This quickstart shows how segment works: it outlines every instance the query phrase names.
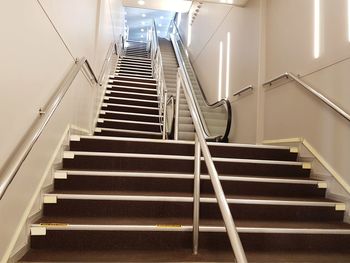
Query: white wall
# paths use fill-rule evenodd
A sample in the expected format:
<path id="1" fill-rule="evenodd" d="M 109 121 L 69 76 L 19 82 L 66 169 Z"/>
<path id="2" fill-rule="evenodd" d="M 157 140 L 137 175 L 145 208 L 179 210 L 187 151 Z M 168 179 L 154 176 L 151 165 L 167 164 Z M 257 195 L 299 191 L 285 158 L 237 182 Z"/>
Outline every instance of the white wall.
<path id="1" fill-rule="evenodd" d="M 75 58 L 85 56 L 89 59 L 97 75 L 100 73 L 110 43 L 115 40 L 122 31 L 123 12 L 120 0 L 93 0 L 89 1 L 75 0 L 29 0 L 25 1 L 15 0 L 0 1 L 0 32 L 1 36 L 0 63 L 1 80 L 0 91 L 0 118 L 2 122 L 0 132 L 0 167 L 2 167 L 38 115 L 39 108 L 43 107 L 56 90 L 74 64 Z M 26 210 L 43 176 L 48 164 L 66 127 L 72 124 L 87 130 L 91 130 L 95 101 L 99 92 L 96 86 L 92 87 L 88 77 L 83 73 L 79 73 L 51 121 L 13 181 L 0 203 L 0 224 L 4 227 L 0 227 L 0 262 L 6 262 L 15 240 L 19 226 L 25 217 Z"/>
<path id="2" fill-rule="evenodd" d="M 348 0 L 320 0 L 319 27 L 319 38 L 315 38 L 315 17 L 314 0 L 249 0 L 247 6 L 242 8 L 219 4 L 204 3 L 192 26 L 192 39 L 189 48 L 190 57 L 206 94 L 211 101 L 217 100 L 218 86 L 219 43 L 223 40 L 223 86 L 225 85 L 226 55 L 226 33 L 231 32 L 231 47 L 230 94 L 248 84 L 253 84 L 257 89 L 255 93 L 242 96 L 232 102 L 234 116 L 233 121 L 234 126 L 230 137 L 230 141 L 260 143 L 265 139 L 278 139 L 294 137 L 304 137 L 328 161 L 330 165 L 350 183 L 350 164 L 348 160 L 350 155 L 350 124 L 327 106 L 294 83 L 283 84 L 278 87 L 268 89 L 261 86 L 265 81 L 287 71 L 298 74 L 310 85 L 350 113 L 350 73 L 350 56 L 349 27 Z M 188 35 L 187 17 L 182 15 L 180 30 L 186 43 Z M 315 42 L 320 48 L 319 58 L 314 57 Z"/>
<path id="3" fill-rule="evenodd" d="M 203 3 L 198 15 L 195 20 L 192 26 L 192 32 L 191 43 L 188 48 L 191 60 L 201 83 L 203 89 L 208 99 L 211 103 L 218 100 L 219 75 L 219 51 L 220 41 L 222 41 L 223 51 L 221 87 L 222 98 L 225 98 L 226 88 L 226 82 L 229 78 L 228 99 L 232 101 L 233 119 L 230 140 L 236 142 L 255 143 L 256 131 L 256 110 L 257 98 L 255 93 L 238 98 L 233 98 L 232 94 L 247 85 L 253 84 L 256 88 L 258 81 L 259 57 L 259 31 L 260 1 L 256 0 L 248 1 L 248 5 L 244 8 L 228 5 L 213 3 Z M 182 15 L 180 30 L 185 41 L 187 43 L 188 34 L 187 15 Z M 230 34 L 230 50 L 227 49 L 228 44 L 227 40 L 229 32 Z M 226 61 L 229 60 L 229 67 Z"/>
<path id="4" fill-rule="evenodd" d="M 343 0 L 328 1 L 320 0 L 320 58 L 314 58 L 314 0 L 267 0 L 266 19 L 266 79 L 288 71 L 301 75 L 306 82 L 350 113 L 350 91 L 349 87 L 350 79 L 349 71 L 350 67 L 350 44 L 348 40 L 348 26 L 347 1 Z M 350 150 L 350 123 L 341 117 L 331 109 L 295 83 L 289 83 L 276 88 L 267 89 L 265 93 L 264 131 L 263 138 L 268 139 L 274 139 L 294 137 L 305 137 L 313 146 L 350 185 L 350 166 L 349 162 Z"/>

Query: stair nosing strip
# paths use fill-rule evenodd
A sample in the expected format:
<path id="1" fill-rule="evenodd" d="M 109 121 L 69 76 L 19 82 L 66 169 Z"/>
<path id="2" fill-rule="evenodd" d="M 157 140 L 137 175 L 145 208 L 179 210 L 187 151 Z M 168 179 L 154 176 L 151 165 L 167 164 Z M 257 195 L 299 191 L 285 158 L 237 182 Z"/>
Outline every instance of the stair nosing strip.
<path id="1" fill-rule="evenodd" d="M 160 123 L 147 122 L 139 121 L 124 120 L 114 119 L 102 118 L 98 118 L 98 122 L 101 123 L 105 122 L 105 121 L 113 122 L 128 123 L 137 124 L 148 125 L 161 126 L 164 124 Z"/>
<path id="2" fill-rule="evenodd" d="M 132 84 L 139 84 L 151 86 L 157 87 L 157 83 L 151 83 L 143 82 L 133 81 L 117 80 L 110 80 L 107 82 L 117 82 Z M 109 83 L 108 83 L 108 85 L 113 85 Z"/>
<path id="3" fill-rule="evenodd" d="M 122 100 L 135 101 L 144 102 L 157 104 L 161 103 L 158 101 L 146 100 L 138 99 L 130 98 L 116 97 L 104 96 L 104 100 L 117 99 Z"/>
<path id="4" fill-rule="evenodd" d="M 102 106 L 106 106 L 110 105 L 115 106 L 125 107 L 134 108 L 141 108 L 146 109 L 159 110 L 159 107 L 151 107 L 147 106 L 131 105 L 125 104 L 115 103 L 103 102 Z"/>
<path id="5" fill-rule="evenodd" d="M 139 93 L 135 92 L 121 91 L 110 90 L 106 90 L 105 94 L 115 93 L 128 94 L 133 95 L 137 95 L 149 97 L 156 97 L 157 99 L 158 95 L 154 94 Z"/>
<path id="6" fill-rule="evenodd" d="M 157 89 L 151 88 L 147 88 L 137 87 L 129 86 L 117 85 L 109 84 L 108 83 L 107 88 L 114 88 L 112 87 L 121 88 L 128 88 L 138 90 L 154 91 L 157 91 Z"/>
<path id="7" fill-rule="evenodd" d="M 157 132 L 143 131 L 139 130 L 121 129 L 106 128 L 100 127 L 96 127 L 94 131 L 96 132 L 109 131 L 114 132 L 131 133 L 139 134 L 152 135 L 162 135 L 162 133 L 160 131 L 159 133 Z"/>
<path id="8" fill-rule="evenodd" d="M 126 112 L 116 111 L 102 110 L 98 113 L 104 115 L 105 113 L 116 114 L 124 115 L 137 116 L 150 117 L 159 118 L 162 116 L 160 115 L 150 114 L 138 113 Z"/>
<path id="9" fill-rule="evenodd" d="M 105 224 L 101 225 L 91 224 L 64 224 L 58 225 L 47 223 L 38 224 L 31 224 L 31 227 L 45 227 L 48 231 L 52 230 L 73 231 L 81 230 L 79 231 L 138 231 L 143 232 L 147 231 L 152 232 L 167 231 L 165 232 L 174 231 L 185 232 L 189 232 L 193 231 L 193 225 L 161 225 L 163 224 L 155 225 L 109 225 Z M 350 229 L 332 228 L 295 228 L 287 227 L 289 228 L 277 227 L 242 227 L 238 226 L 236 228 L 239 233 L 259 233 L 292 234 L 317 234 L 346 235 L 350 234 Z M 213 226 L 199 225 L 199 232 L 226 232 L 226 228 L 223 226 Z"/>
<path id="10" fill-rule="evenodd" d="M 156 81 L 156 79 L 152 78 L 147 78 L 133 77 L 123 76 L 109 75 L 109 78 L 114 78 L 119 77 L 133 79 L 147 80 L 151 80 Z"/>
<path id="11" fill-rule="evenodd" d="M 130 69 L 134 72 L 142 72 L 149 73 L 153 73 L 151 68 L 150 70 L 147 69 L 141 69 L 129 67 L 123 67 L 117 66 L 116 69 L 121 70 L 131 71 L 129 70 Z"/>
<path id="12" fill-rule="evenodd" d="M 157 202 L 174 202 L 193 203 L 193 197 L 187 196 L 163 196 L 155 195 L 151 196 L 141 195 L 122 195 L 100 194 L 74 194 L 54 193 L 49 194 L 44 194 L 44 198 L 47 197 L 55 197 L 56 199 L 67 200 L 86 200 L 117 201 L 134 201 Z M 338 205 L 343 205 L 345 204 L 340 202 L 320 201 L 314 201 L 292 200 L 249 199 L 239 198 L 226 198 L 227 204 L 236 204 L 259 205 L 268 205 L 291 206 L 297 206 L 320 207 L 335 207 Z M 200 197 L 200 203 L 217 203 L 217 199 L 213 197 Z"/>
<path id="13" fill-rule="evenodd" d="M 117 177 L 122 177 L 145 178 L 184 179 L 193 180 L 194 176 L 193 174 L 189 174 L 183 173 L 184 174 L 174 173 L 164 173 L 130 172 L 119 172 L 97 171 L 75 170 L 58 170 L 58 172 L 66 173 L 68 175 L 96 176 Z M 247 182 L 272 183 L 293 184 L 312 185 L 316 185 L 320 183 L 324 183 L 326 181 L 318 180 L 285 179 L 281 178 L 261 177 L 231 176 L 219 176 L 220 181 Z M 201 180 L 210 180 L 210 175 L 201 175 Z"/>

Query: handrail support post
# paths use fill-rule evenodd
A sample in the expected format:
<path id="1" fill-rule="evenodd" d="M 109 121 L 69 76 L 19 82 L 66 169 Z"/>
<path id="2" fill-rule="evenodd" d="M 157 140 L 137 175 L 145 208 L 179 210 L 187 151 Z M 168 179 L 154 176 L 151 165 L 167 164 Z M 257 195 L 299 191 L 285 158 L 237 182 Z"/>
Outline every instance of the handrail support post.
<path id="1" fill-rule="evenodd" d="M 198 250 L 199 230 L 199 221 L 200 199 L 200 173 L 201 157 L 201 153 L 200 144 L 198 140 L 197 134 L 195 134 L 195 149 L 194 170 L 194 183 L 193 204 L 193 254 L 196 255 L 198 254 Z"/>
<path id="2" fill-rule="evenodd" d="M 177 140 L 178 140 L 179 124 L 179 114 L 180 96 L 180 90 L 181 84 L 179 76 L 177 78 L 176 95 L 176 103 L 175 118 L 175 122 L 174 139 Z"/>

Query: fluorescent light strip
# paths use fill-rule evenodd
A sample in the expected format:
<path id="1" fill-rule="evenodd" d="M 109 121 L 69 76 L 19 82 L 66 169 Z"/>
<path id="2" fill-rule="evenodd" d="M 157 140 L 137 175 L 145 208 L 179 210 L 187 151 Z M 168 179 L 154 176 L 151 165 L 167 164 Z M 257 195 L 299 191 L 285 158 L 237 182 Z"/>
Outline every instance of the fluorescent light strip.
<path id="1" fill-rule="evenodd" d="M 219 48 L 219 66 L 218 83 L 218 100 L 221 100 L 222 96 L 222 71 L 223 55 L 223 43 L 224 42 L 220 41 Z"/>
<path id="2" fill-rule="evenodd" d="M 320 0 L 314 0 L 314 58 L 316 59 L 320 57 Z"/>
<path id="3" fill-rule="evenodd" d="M 187 28 L 187 47 L 189 47 L 191 43 L 192 35 L 192 27 L 190 23 L 190 21 L 188 21 Z"/>
<path id="4" fill-rule="evenodd" d="M 350 43 L 350 0 L 348 0 L 347 3 L 347 15 L 348 17 L 347 16 L 348 24 L 348 40 Z"/>
<path id="5" fill-rule="evenodd" d="M 226 90 L 225 97 L 227 100 L 229 96 L 230 80 L 230 60 L 231 43 L 231 35 L 229 31 L 227 34 L 227 47 L 226 64 Z"/>

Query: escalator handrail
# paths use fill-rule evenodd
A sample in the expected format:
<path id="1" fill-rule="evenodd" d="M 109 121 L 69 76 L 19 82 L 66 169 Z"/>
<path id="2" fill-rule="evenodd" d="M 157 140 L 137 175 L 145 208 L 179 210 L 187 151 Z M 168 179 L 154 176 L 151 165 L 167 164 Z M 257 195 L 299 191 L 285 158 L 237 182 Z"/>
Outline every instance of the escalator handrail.
<path id="1" fill-rule="evenodd" d="M 202 87 L 200 83 L 193 67 L 191 63 L 190 59 L 188 59 L 190 68 L 194 74 L 195 77 L 199 87 L 199 89 L 206 105 L 209 108 L 217 108 L 223 105 L 225 105 L 225 107 L 227 111 L 227 117 L 226 128 L 224 133 L 219 140 L 223 141 L 227 141 L 228 140 L 228 136 L 230 132 L 232 119 L 232 110 L 231 105 L 228 99 L 222 99 L 211 104 L 208 101 L 203 91 Z M 176 24 L 173 19 L 171 23 L 175 30 L 184 51 L 187 51 Z M 208 138 L 212 137 L 209 134 L 207 127 L 205 127 L 206 134 Z M 203 122 L 202 125 L 204 125 Z"/>

